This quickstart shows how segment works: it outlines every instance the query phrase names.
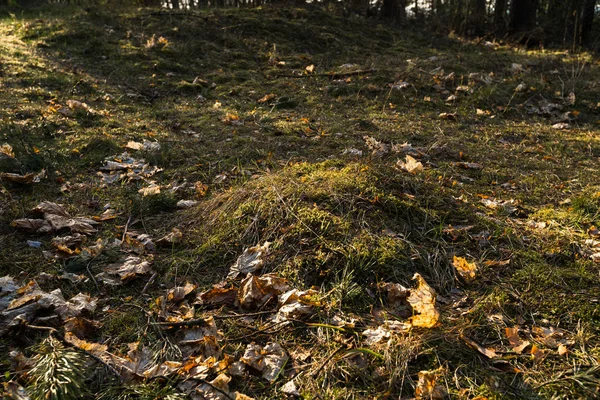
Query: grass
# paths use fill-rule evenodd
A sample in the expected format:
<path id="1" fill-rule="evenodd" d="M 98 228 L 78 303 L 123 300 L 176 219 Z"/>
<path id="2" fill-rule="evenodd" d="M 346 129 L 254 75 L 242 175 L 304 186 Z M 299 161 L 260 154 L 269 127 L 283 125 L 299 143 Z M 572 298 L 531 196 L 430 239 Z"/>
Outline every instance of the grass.
<path id="1" fill-rule="evenodd" d="M 230 266 L 246 247 L 272 241 L 264 272 L 274 272 L 301 288 L 316 288 L 324 305 L 314 319 L 321 326 L 297 326 L 270 334 L 252 333 L 268 321 L 260 319 L 250 326 L 238 320 L 222 320 L 223 351 L 235 358 L 243 354 L 246 343 L 278 340 L 295 357 L 284 377 L 269 386 L 257 376 L 230 382 L 232 388 L 256 398 L 277 398 L 293 367 L 300 371 L 296 381 L 305 398 L 361 398 L 413 396 L 419 370 L 441 370 L 439 383 L 455 398 L 590 398 L 597 396 L 599 359 L 598 266 L 585 251 L 589 228 L 600 225 L 597 174 L 599 112 L 595 85 L 600 75 L 596 55 L 516 48 L 502 43 L 494 48 L 459 38 L 430 36 L 419 27 L 394 27 L 375 20 L 341 16 L 315 7 L 193 11 L 189 12 L 126 8 L 113 13 L 99 8 L 55 5 L 25 10 L 0 10 L 0 81 L 7 95 L 0 97 L 0 144 L 10 143 L 18 162 L 0 160 L 0 172 L 28 173 L 46 170 L 47 178 L 29 186 L 0 181 L 0 272 L 26 281 L 44 272 L 56 275 L 69 265 L 27 245 L 27 240 L 39 240 L 47 251 L 53 236 L 24 234 L 9 227 L 12 220 L 29 216 L 29 210 L 43 200 L 64 203 L 72 215 L 101 215 L 107 203 L 121 215 L 100 225 L 98 236 L 110 241 L 122 238 L 124 227 L 159 238 L 176 226 L 185 232 L 182 244 L 156 250 L 153 267 L 160 275 L 142 296 L 144 280 L 100 293 L 110 307 L 94 316 L 103 323 L 96 336 L 124 354 L 130 342 L 159 343 L 165 338 L 150 328 L 144 308 L 155 311 L 155 298 L 186 279 L 205 289 L 224 279 Z M 395 336 L 389 348 L 366 348 L 359 331 L 376 323 L 369 311 L 386 303 L 378 283 L 394 282 L 409 286 L 416 271 L 448 301 L 439 303 L 443 316 L 439 328 Z M 159 142 L 160 151 L 130 153 L 164 170 L 150 178 L 162 187 L 160 195 L 143 197 L 138 191 L 145 183 L 102 184 L 96 174 L 107 158 L 121 154 L 130 140 Z M 370 154 L 365 135 L 391 146 L 411 143 L 426 169 L 413 175 L 396 166 L 403 153 Z M 564 328 L 570 340 L 568 356 L 561 356 L 531 332 L 536 325 Z M 541 359 L 511 352 L 503 328 L 516 326 L 545 353 Z M 560 103 L 571 113 L 570 129 L 553 129 L 554 117 L 528 112 L 545 100 Z M 122 398 L 148 398 L 171 395 L 157 379 L 122 391 Z M 460 281 L 450 263 L 455 255 L 478 261 L 480 268 L 475 282 Z M 464 336 L 504 351 L 491 361 L 464 343 Z M 357 329 L 341 330 L 327 327 L 335 313 L 358 319 Z M 57 111 L 71 100 L 83 101 L 93 110 L 64 115 Z M 40 338 L 9 338 L 0 348 L 27 348 Z M 59 280 L 63 293 L 97 292 L 91 281 L 80 288 Z M 82 266 L 97 272 L 120 255 L 109 254 Z M 483 199 L 513 200 L 514 209 L 485 207 Z M 200 201 L 196 207 L 180 211 L 175 204 L 181 199 Z M 0 370 L 14 377 L 8 357 L 0 357 Z M 456 121 L 439 118 L 442 113 L 456 113 Z M 493 77 L 486 84 L 470 73 Z M 462 163 L 479 163 L 484 169 L 466 168 Z M 562 99 L 575 92 L 574 105 Z M 459 85 L 468 86 L 468 93 L 454 91 Z M 410 84 L 404 89 L 393 88 L 399 81 Z M 369 72 L 344 75 L 349 69 Z M 527 91 L 514 91 L 523 82 Z"/>

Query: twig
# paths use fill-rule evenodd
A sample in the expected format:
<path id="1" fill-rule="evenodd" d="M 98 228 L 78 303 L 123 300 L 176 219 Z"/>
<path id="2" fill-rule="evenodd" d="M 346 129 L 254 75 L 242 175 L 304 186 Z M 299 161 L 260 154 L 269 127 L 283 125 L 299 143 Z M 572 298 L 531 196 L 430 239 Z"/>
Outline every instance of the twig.
<path id="1" fill-rule="evenodd" d="M 157 322 L 153 325 L 164 326 L 176 327 L 189 326 L 200 326 L 208 324 L 205 319 L 201 318 L 202 319 L 196 319 L 178 322 Z M 216 315 L 208 316 L 216 319 L 232 319 L 250 317 L 269 314 L 273 314 L 273 311 L 263 311 L 261 312 L 243 314 Z"/>
<path id="2" fill-rule="evenodd" d="M 225 396 L 229 399 L 234 400 L 234 398 L 228 393 L 219 388 L 207 381 L 203 379 L 199 378 L 195 378 L 193 379 L 197 380 L 202 383 L 207 385 L 213 389 L 219 392 Z"/>
<path id="3" fill-rule="evenodd" d="M 310 377 L 316 377 L 321 370 L 330 362 L 332 358 L 346 347 L 346 344 L 342 344 L 333 352 L 327 357 L 317 370 L 312 373 Z"/>
<path id="4" fill-rule="evenodd" d="M 122 237 L 122 243 L 126 242 L 125 241 L 126 233 L 127 235 L 129 225 L 131 221 L 131 216 L 129 216 L 124 228 L 124 231 Z"/>
<path id="5" fill-rule="evenodd" d="M 149 287 L 151 285 L 158 275 L 157 271 L 156 273 L 155 271 L 148 281 L 144 287 L 141 293 L 143 295 L 145 294 Z"/>
<path id="6" fill-rule="evenodd" d="M 33 330 L 48 331 L 52 333 L 56 333 L 58 332 L 55 328 L 46 326 L 40 326 L 28 324 L 24 324 L 24 326 L 28 328 Z"/>
<path id="7" fill-rule="evenodd" d="M 295 78 L 318 77 L 328 77 L 334 79 L 338 79 L 344 77 L 364 74 L 377 72 L 377 69 L 371 67 L 371 69 L 351 71 L 349 72 L 343 72 L 335 73 L 337 72 L 322 73 L 310 74 L 294 75 L 282 74 L 276 75 L 269 79 L 278 78 Z"/>

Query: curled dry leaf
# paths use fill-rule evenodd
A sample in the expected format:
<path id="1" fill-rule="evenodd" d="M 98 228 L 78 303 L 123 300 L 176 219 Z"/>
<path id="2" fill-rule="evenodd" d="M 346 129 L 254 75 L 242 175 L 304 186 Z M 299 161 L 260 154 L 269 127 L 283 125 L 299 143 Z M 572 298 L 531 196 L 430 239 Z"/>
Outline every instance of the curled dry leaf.
<path id="1" fill-rule="evenodd" d="M 379 326 L 376 328 L 369 328 L 362 332 L 362 335 L 365 336 L 365 343 L 368 345 L 374 345 L 381 344 L 388 341 L 391 336 L 391 332 L 383 326 Z"/>
<path id="2" fill-rule="evenodd" d="M 242 358 L 241 359 L 242 362 L 252 369 L 262 373 L 262 377 L 269 382 L 273 382 L 278 378 L 289 358 L 289 357 L 283 348 L 277 342 L 272 342 L 263 347 L 253 343 L 248 345 Z"/>
<path id="3" fill-rule="evenodd" d="M 267 94 L 260 99 L 259 98 L 258 103 L 265 103 L 275 98 L 276 96 L 275 94 L 271 93 L 269 94 Z"/>
<path id="4" fill-rule="evenodd" d="M 30 173 L 23 175 L 15 173 L 1 172 L 0 173 L 0 180 L 5 180 L 16 183 L 23 184 L 30 184 L 34 182 L 36 177 L 35 173 Z"/>
<path id="5" fill-rule="evenodd" d="M 19 285 L 15 282 L 13 278 L 9 276 L 0 277 L 0 311 L 6 309 L 14 298 L 15 298 L 17 294 L 16 292 L 19 287 Z"/>
<path id="6" fill-rule="evenodd" d="M 234 305 L 237 299 L 238 289 L 232 286 L 227 287 L 227 282 L 222 282 L 215 285 L 210 289 L 197 295 L 195 304 L 210 305 L 216 307 L 227 305 L 231 306 Z"/>
<path id="7" fill-rule="evenodd" d="M 460 276 L 466 281 L 471 281 L 475 279 L 478 268 L 475 262 L 468 262 L 465 258 L 461 257 L 453 256 L 453 265 Z"/>
<path id="8" fill-rule="evenodd" d="M 444 400 L 447 396 L 447 392 L 444 386 L 438 384 L 438 380 L 443 373 L 443 368 L 430 371 L 420 371 L 418 374 L 418 381 L 415 390 L 415 396 L 416 400 Z"/>
<path id="9" fill-rule="evenodd" d="M 416 273 L 412 279 L 417 280 L 418 284 L 417 288 L 411 289 L 410 294 L 407 300 L 417 314 L 412 317 L 411 320 L 412 325 L 416 327 L 431 328 L 437 325 L 440 315 L 439 311 L 435 308 L 436 298 L 436 293 L 425 281 L 420 274 Z"/>
<path id="10" fill-rule="evenodd" d="M 0 154 L 9 158 L 14 158 L 15 156 L 12 146 L 10 144 L 4 143 L 6 144 L 0 145 Z"/>
<path id="11" fill-rule="evenodd" d="M 439 118 L 445 120 L 457 121 L 458 119 L 458 115 L 455 113 L 445 113 L 445 112 L 439 114 Z"/>
<path id="12" fill-rule="evenodd" d="M 156 241 L 156 245 L 160 247 L 170 247 L 176 244 L 180 243 L 183 237 L 183 233 L 177 228 L 173 228 L 172 231 Z"/>
<path id="13" fill-rule="evenodd" d="M 240 283 L 240 287 L 238 293 L 238 302 L 242 308 L 251 309 L 260 307 L 272 298 L 274 298 L 290 289 L 287 280 L 274 274 L 269 274 L 257 277 L 250 274 Z"/>
<path id="14" fill-rule="evenodd" d="M 53 232 L 52 225 L 47 221 L 43 219 L 18 219 L 11 222 L 11 226 L 28 232 L 35 233 L 48 233 Z"/>
<path id="15" fill-rule="evenodd" d="M 473 340 L 463 335 L 460 335 L 461 339 L 468 345 L 472 348 L 476 350 L 481 354 L 490 359 L 494 359 L 497 355 L 495 350 L 491 348 L 486 348 L 481 345 Z"/>
<path id="16" fill-rule="evenodd" d="M 279 304 L 280 308 L 274 318 L 274 322 L 283 322 L 292 318 L 296 319 L 305 317 L 314 313 L 316 306 L 320 306 L 320 303 L 313 298 L 319 293 L 312 289 L 304 291 L 300 291 L 297 289 L 293 289 L 279 296 Z"/>
<path id="17" fill-rule="evenodd" d="M 195 290 L 197 286 L 187 281 L 184 286 L 179 286 L 169 290 L 167 296 L 167 300 L 174 302 L 181 302 L 184 298 Z"/>
<path id="18" fill-rule="evenodd" d="M 123 283 L 131 280 L 138 276 L 150 272 L 151 262 L 135 256 L 128 256 L 124 262 L 110 265 L 104 269 L 103 274 L 112 275 L 118 275 Z"/>
<path id="19" fill-rule="evenodd" d="M 530 342 L 521 340 L 518 333 L 520 328 L 516 327 L 506 327 L 505 330 L 506 337 L 507 337 L 512 348 L 512 350 L 518 354 L 521 354 L 530 344 Z"/>
<path id="20" fill-rule="evenodd" d="M 404 162 L 400 160 L 397 161 L 397 166 L 406 171 L 410 173 L 415 174 L 423 170 L 423 164 L 419 161 L 418 161 L 410 155 L 406 155 L 406 161 Z"/>
<path id="21" fill-rule="evenodd" d="M 374 138 L 370 136 L 363 136 L 366 146 L 371 150 L 373 155 L 378 157 L 384 155 L 390 151 L 391 146 L 385 143 L 381 142 Z"/>
<path id="22" fill-rule="evenodd" d="M 245 249 L 242 255 L 240 255 L 235 263 L 231 267 L 227 278 L 234 279 L 241 275 L 246 275 L 261 269 L 264 263 L 264 258 L 268 253 L 270 242 L 265 242 L 262 246 L 259 245 Z"/>

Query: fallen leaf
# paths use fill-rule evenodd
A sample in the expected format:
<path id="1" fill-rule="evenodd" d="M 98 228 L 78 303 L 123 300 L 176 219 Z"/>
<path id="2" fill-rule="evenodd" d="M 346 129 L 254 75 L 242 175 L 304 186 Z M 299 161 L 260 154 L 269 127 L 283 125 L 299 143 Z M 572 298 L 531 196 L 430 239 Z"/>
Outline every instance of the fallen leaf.
<path id="1" fill-rule="evenodd" d="M 142 275 L 150 272 L 151 262 L 135 256 L 128 256 L 123 263 L 112 264 L 105 268 L 103 274 L 111 275 L 118 275 L 123 283 L 130 281 L 139 275 Z M 98 274 L 95 278 L 99 278 Z M 100 278 L 101 278 L 105 275 L 101 275 Z"/>
<path id="2" fill-rule="evenodd" d="M 413 280 L 417 280 L 418 284 L 417 288 L 411 289 L 410 294 L 407 299 L 407 300 L 417 314 L 412 316 L 410 320 L 413 326 L 427 328 L 431 328 L 437 325 L 440 315 L 435 306 L 436 298 L 436 293 L 425 281 L 420 274 L 415 273 Z"/>
<path id="3" fill-rule="evenodd" d="M 439 118 L 445 120 L 457 121 L 458 119 L 458 115 L 455 113 L 445 113 L 445 112 L 439 114 Z"/>
<path id="4" fill-rule="evenodd" d="M 258 100 L 258 103 L 265 103 L 275 98 L 276 96 L 276 95 L 272 93 L 264 96 L 262 98 Z"/>
<path id="5" fill-rule="evenodd" d="M 30 232 L 35 233 L 48 233 L 53 232 L 52 225 L 47 221 L 43 219 L 18 219 L 11 222 L 11 226 L 20 229 Z"/>
<path id="6" fill-rule="evenodd" d="M 483 165 L 477 163 L 469 162 L 452 162 L 451 165 L 461 168 L 466 169 L 477 169 L 475 170 L 483 169 Z"/>
<path id="7" fill-rule="evenodd" d="M 174 245 L 180 243 L 183 237 L 183 233 L 177 228 L 173 228 L 171 232 L 156 241 L 156 245 L 162 247 L 170 247 Z"/>
<path id="8" fill-rule="evenodd" d="M 496 351 L 494 349 L 490 348 L 486 348 L 482 346 L 478 343 L 471 339 L 463 335 L 460 335 L 461 339 L 468 345 L 486 357 L 490 359 L 497 357 Z"/>
<path id="9" fill-rule="evenodd" d="M 195 200 L 180 200 L 176 203 L 176 207 L 182 209 L 190 208 L 196 206 L 199 202 Z"/>
<path id="10" fill-rule="evenodd" d="M 6 143 L 2 145 L 0 145 L 0 154 L 1 154 L 9 158 L 15 158 L 15 155 L 12 146 Z"/>
<path id="11" fill-rule="evenodd" d="M 289 320 L 290 318 L 299 319 L 311 315 L 315 312 L 315 307 L 321 305 L 313 298 L 319 293 L 312 289 L 301 291 L 297 289 L 293 289 L 287 292 L 286 292 L 279 296 L 279 309 L 273 320 L 276 322 L 283 322 Z"/>
<path id="12" fill-rule="evenodd" d="M 270 274 L 259 277 L 250 274 L 240 283 L 240 287 L 238 293 L 238 301 L 241 307 L 247 309 L 259 308 L 272 298 L 274 298 L 290 289 L 286 279 L 278 277 L 274 274 Z"/>
<path id="13" fill-rule="evenodd" d="M 272 342 L 262 347 L 259 345 L 252 343 L 248 345 L 243 356 L 240 360 L 249 367 L 257 371 L 262 373 L 262 377 L 270 383 L 274 382 L 279 376 L 283 369 L 289 357 L 283 348 L 277 342 Z"/>
<path id="14" fill-rule="evenodd" d="M 505 327 L 505 333 L 508 339 L 513 351 L 517 353 L 517 354 L 521 354 L 530 344 L 530 342 L 521 340 L 518 334 L 520 328 L 516 327 Z"/>
<path id="15" fill-rule="evenodd" d="M 415 390 L 415 396 L 416 400 L 444 400 L 447 396 L 447 392 L 444 386 L 438 384 L 437 382 L 440 376 L 443 372 L 442 368 L 430 371 L 420 371 L 418 374 L 418 381 Z"/>
<path id="16" fill-rule="evenodd" d="M 209 305 L 217 307 L 224 305 L 228 305 L 231 306 L 235 304 L 237 297 L 238 289 L 232 286 L 225 288 L 226 282 L 222 282 L 222 283 L 215 285 L 210 289 L 197 295 L 197 304 Z"/>
<path id="17" fill-rule="evenodd" d="M 423 170 L 423 164 L 419 161 L 418 161 L 410 155 L 406 155 L 406 161 L 404 162 L 400 160 L 397 161 L 397 166 L 410 173 L 417 174 L 415 173 L 419 172 Z"/>
<path id="18" fill-rule="evenodd" d="M 167 293 L 167 300 L 174 302 L 181 302 L 184 298 L 195 290 L 197 286 L 187 281 L 184 286 L 179 286 L 169 290 Z"/>
<path id="19" fill-rule="evenodd" d="M 283 385 L 280 390 L 285 394 L 289 396 L 301 397 L 299 396 L 301 396 L 294 379 L 292 379 Z"/>
<path id="20" fill-rule="evenodd" d="M 0 172 L 0 179 L 2 179 L 16 183 L 23 184 L 28 184 L 33 183 L 36 175 L 34 173 L 30 173 L 23 175 L 18 174 L 14 173 Z"/>
<path id="21" fill-rule="evenodd" d="M 391 336 L 391 332 L 383 326 L 379 326 L 375 329 L 371 328 L 367 329 L 362 332 L 362 335 L 365 336 L 365 343 L 368 345 L 374 345 L 381 344 L 389 340 Z"/>
<path id="22" fill-rule="evenodd" d="M 370 136 L 363 136 L 363 140 L 364 140 L 367 147 L 371 150 L 373 155 L 379 157 L 389 152 L 391 147 L 391 146 L 385 143 L 381 142 L 374 138 Z"/>
<path id="23" fill-rule="evenodd" d="M 314 64 L 310 64 L 312 65 L 308 65 L 305 69 L 306 72 L 309 73 L 313 73 L 315 69 L 315 68 Z"/>
<path id="24" fill-rule="evenodd" d="M 462 278 L 466 281 L 471 281 L 475 279 L 478 268 L 475 262 L 469 263 L 465 258 L 461 257 L 454 256 L 453 259 L 453 263 L 452 263 L 456 270 Z"/>
<path id="25" fill-rule="evenodd" d="M 230 271 L 227 278 L 234 279 L 241 275 L 247 275 L 247 274 L 261 269 L 264 263 L 264 258 L 268 253 L 270 242 L 265 242 L 262 246 L 258 245 L 245 249 L 243 253 L 238 258 L 236 262 L 230 267 Z"/>
<path id="26" fill-rule="evenodd" d="M 148 186 L 140 189 L 137 191 L 144 197 L 155 195 L 157 195 L 161 193 L 161 186 L 157 184 L 153 183 Z"/>
<path id="27" fill-rule="evenodd" d="M 558 354 L 561 356 L 563 356 L 567 355 L 569 351 L 567 347 L 563 344 L 559 344 L 558 349 Z"/>

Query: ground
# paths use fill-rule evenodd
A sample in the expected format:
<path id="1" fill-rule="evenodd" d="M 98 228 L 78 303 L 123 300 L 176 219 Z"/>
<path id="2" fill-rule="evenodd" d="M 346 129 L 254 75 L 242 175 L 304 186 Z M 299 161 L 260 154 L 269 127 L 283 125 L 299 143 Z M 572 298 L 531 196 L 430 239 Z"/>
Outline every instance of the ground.
<path id="1" fill-rule="evenodd" d="M 600 141 L 599 65 L 596 56 L 580 51 L 517 48 L 503 43 L 432 34 L 417 24 L 400 27 L 312 7 L 302 8 L 177 11 L 126 8 L 114 10 L 58 5 L 0 11 L 0 233 L 1 317 L 0 365 L 7 397 L 19 386 L 42 387 L 37 372 L 50 343 L 64 354 L 81 354 L 90 372 L 81 376 L 90 392 L 109 398 L 176 398 L 186 392 L 193 398 L 282 398 L 300 395 L 306 398 L 592 398 L 600 395 L 599 249 L 600 185 L 597 178 Z M 244 270 L 237 276 L 229 271 L 233 265 Z M 20 321 L 11 310 L 24 310 Z"/>

